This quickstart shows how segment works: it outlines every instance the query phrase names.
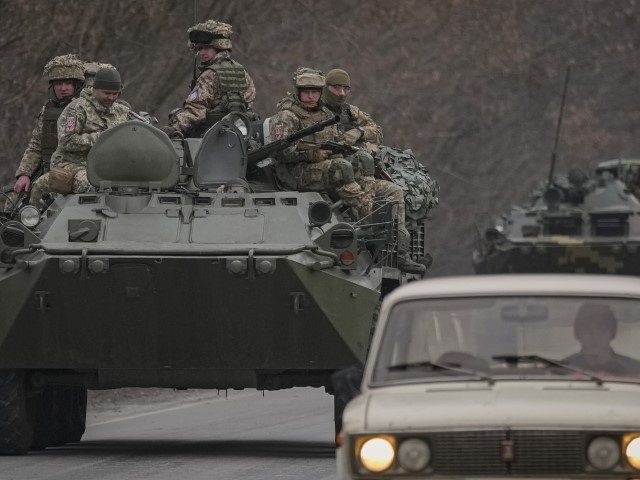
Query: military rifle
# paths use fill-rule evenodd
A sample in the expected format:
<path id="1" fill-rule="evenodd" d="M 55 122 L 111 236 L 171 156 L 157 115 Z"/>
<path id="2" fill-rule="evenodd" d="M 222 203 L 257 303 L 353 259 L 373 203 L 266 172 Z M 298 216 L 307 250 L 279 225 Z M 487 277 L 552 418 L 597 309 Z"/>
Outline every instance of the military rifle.
<path id="1" fill-rule="evenodd" d="M 254 165 L 278 152 L 283 150 L 305 137 L 321 131 L 325 128 L 338 123 L 340 120 L 340 116 L 335 116 L 328 119 L 309 126 L 305 128 L 292 133 L 286 137 L 267 144 L 257 149 L 249 151 L 248 156 L 248 165 Z"/>
<path id="2" fill-rule="evenodd" d="M 339 154 L 344 156 L 351 155 L 359 151 L 360 149 L 354 146 L 349 145 L 333 141 L 323 141 L 319 146 L 320 149 L 327 150 L 334 154 Z"/>

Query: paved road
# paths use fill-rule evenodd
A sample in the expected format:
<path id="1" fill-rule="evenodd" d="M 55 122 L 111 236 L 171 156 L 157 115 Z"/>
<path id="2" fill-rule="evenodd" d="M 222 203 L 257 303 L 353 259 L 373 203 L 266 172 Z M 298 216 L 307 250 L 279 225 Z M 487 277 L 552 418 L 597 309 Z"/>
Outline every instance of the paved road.
<path id="1" fill-rule="evenodd" d="M 332 398 L 321 389 L 304 388 L 262 393 L 254 390 L 238 391 L 203 401 L 141 412 L 127 412 L 126 416 L 97 421 L 89 426 L 81 443 L 32 453 L 21 457 L 0 457 L 0 480 L 62 480 L 205 479 L 336 479 L 333 437 Z"/>

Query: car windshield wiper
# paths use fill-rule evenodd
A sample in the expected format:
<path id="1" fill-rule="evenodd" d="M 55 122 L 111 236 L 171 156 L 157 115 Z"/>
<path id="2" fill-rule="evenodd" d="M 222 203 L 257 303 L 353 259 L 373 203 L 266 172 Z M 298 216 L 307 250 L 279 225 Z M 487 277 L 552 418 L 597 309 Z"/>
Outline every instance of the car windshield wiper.
<path id="1" fill-rule="evenodd" d="M 415 368 L 429 367 L 437 369 L 452 371 L 474 376 L 481 380 L 486 381 L 492 385 L 495 381 L 492 377 L 482 372 L 475 370 L 457 366 L 446 363 L 442 363 L 426 360 L 424 361 L 410 362 L 391 365 L 387 369 L 391 371 L 405 370 Z"/>
<path id="2" fill-rule="evenodd" d="M 502 361 L 508 364 L 529 363 L 537 362 L 555 366 L 587 376 L 591 380 L 595 381 L 598 385 L 602 385 L 604 381 L 603 379 L 586 370 L 566 364 L 556 360 L 537 355 L 528 355 L 506 354 L 504 355 L 497 355 L 490 357 L 494 360 Z"/>

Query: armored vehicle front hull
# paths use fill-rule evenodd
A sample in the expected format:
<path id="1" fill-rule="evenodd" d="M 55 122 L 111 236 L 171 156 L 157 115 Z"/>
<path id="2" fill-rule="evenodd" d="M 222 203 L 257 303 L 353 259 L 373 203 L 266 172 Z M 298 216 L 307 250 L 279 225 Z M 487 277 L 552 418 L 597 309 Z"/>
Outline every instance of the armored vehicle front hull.
<path id="1" fill-rule="evenodd" d="M 90 384 L 102 388 L 132 386 L 223 388 L 281 388 L 306 385 L 328 385 L 327 375 L 347 365 L 363 363 L 367 349 L 373 311 L 379 296 L 374 284 L 353 280 L 343 271 L 312 270 L 305 265 L 309 254 L 300 253 L 289 256 L 174 256 L 44 255 L 8 273 L 2 281 L 3 321 L 0 327 L 0 367 L 5 368 L 32 369 L 45 373 L 59 371 L 83 373 Z M 253 272 L 234 273 L 233 268 L 251 263 Z M 78 268 L 64 273 L 71 261 Z M 102 270 L 97 273 L 96 262 L 100 262 Z"/>

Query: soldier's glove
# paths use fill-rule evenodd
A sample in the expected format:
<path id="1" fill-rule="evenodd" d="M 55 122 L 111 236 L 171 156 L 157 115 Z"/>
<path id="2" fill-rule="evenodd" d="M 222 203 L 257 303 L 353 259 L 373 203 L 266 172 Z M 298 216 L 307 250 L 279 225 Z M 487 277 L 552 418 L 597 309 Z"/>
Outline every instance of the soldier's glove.
<path id="1" fill-rule="evenodd" d="M 340 135 L 338 140 L 349 145 L 355 145 L 363 136 L 363 131 L 357 128 L 354 128 L 347 131 Z"/>
<path id="2" fill-rule="evenodd" d="M 180 131 L 174 127 L 170 126 L 164 126 L 159 129 L 169 136 L 170 139 L 180 139 L 184 138 L 184 137 Z"/>

